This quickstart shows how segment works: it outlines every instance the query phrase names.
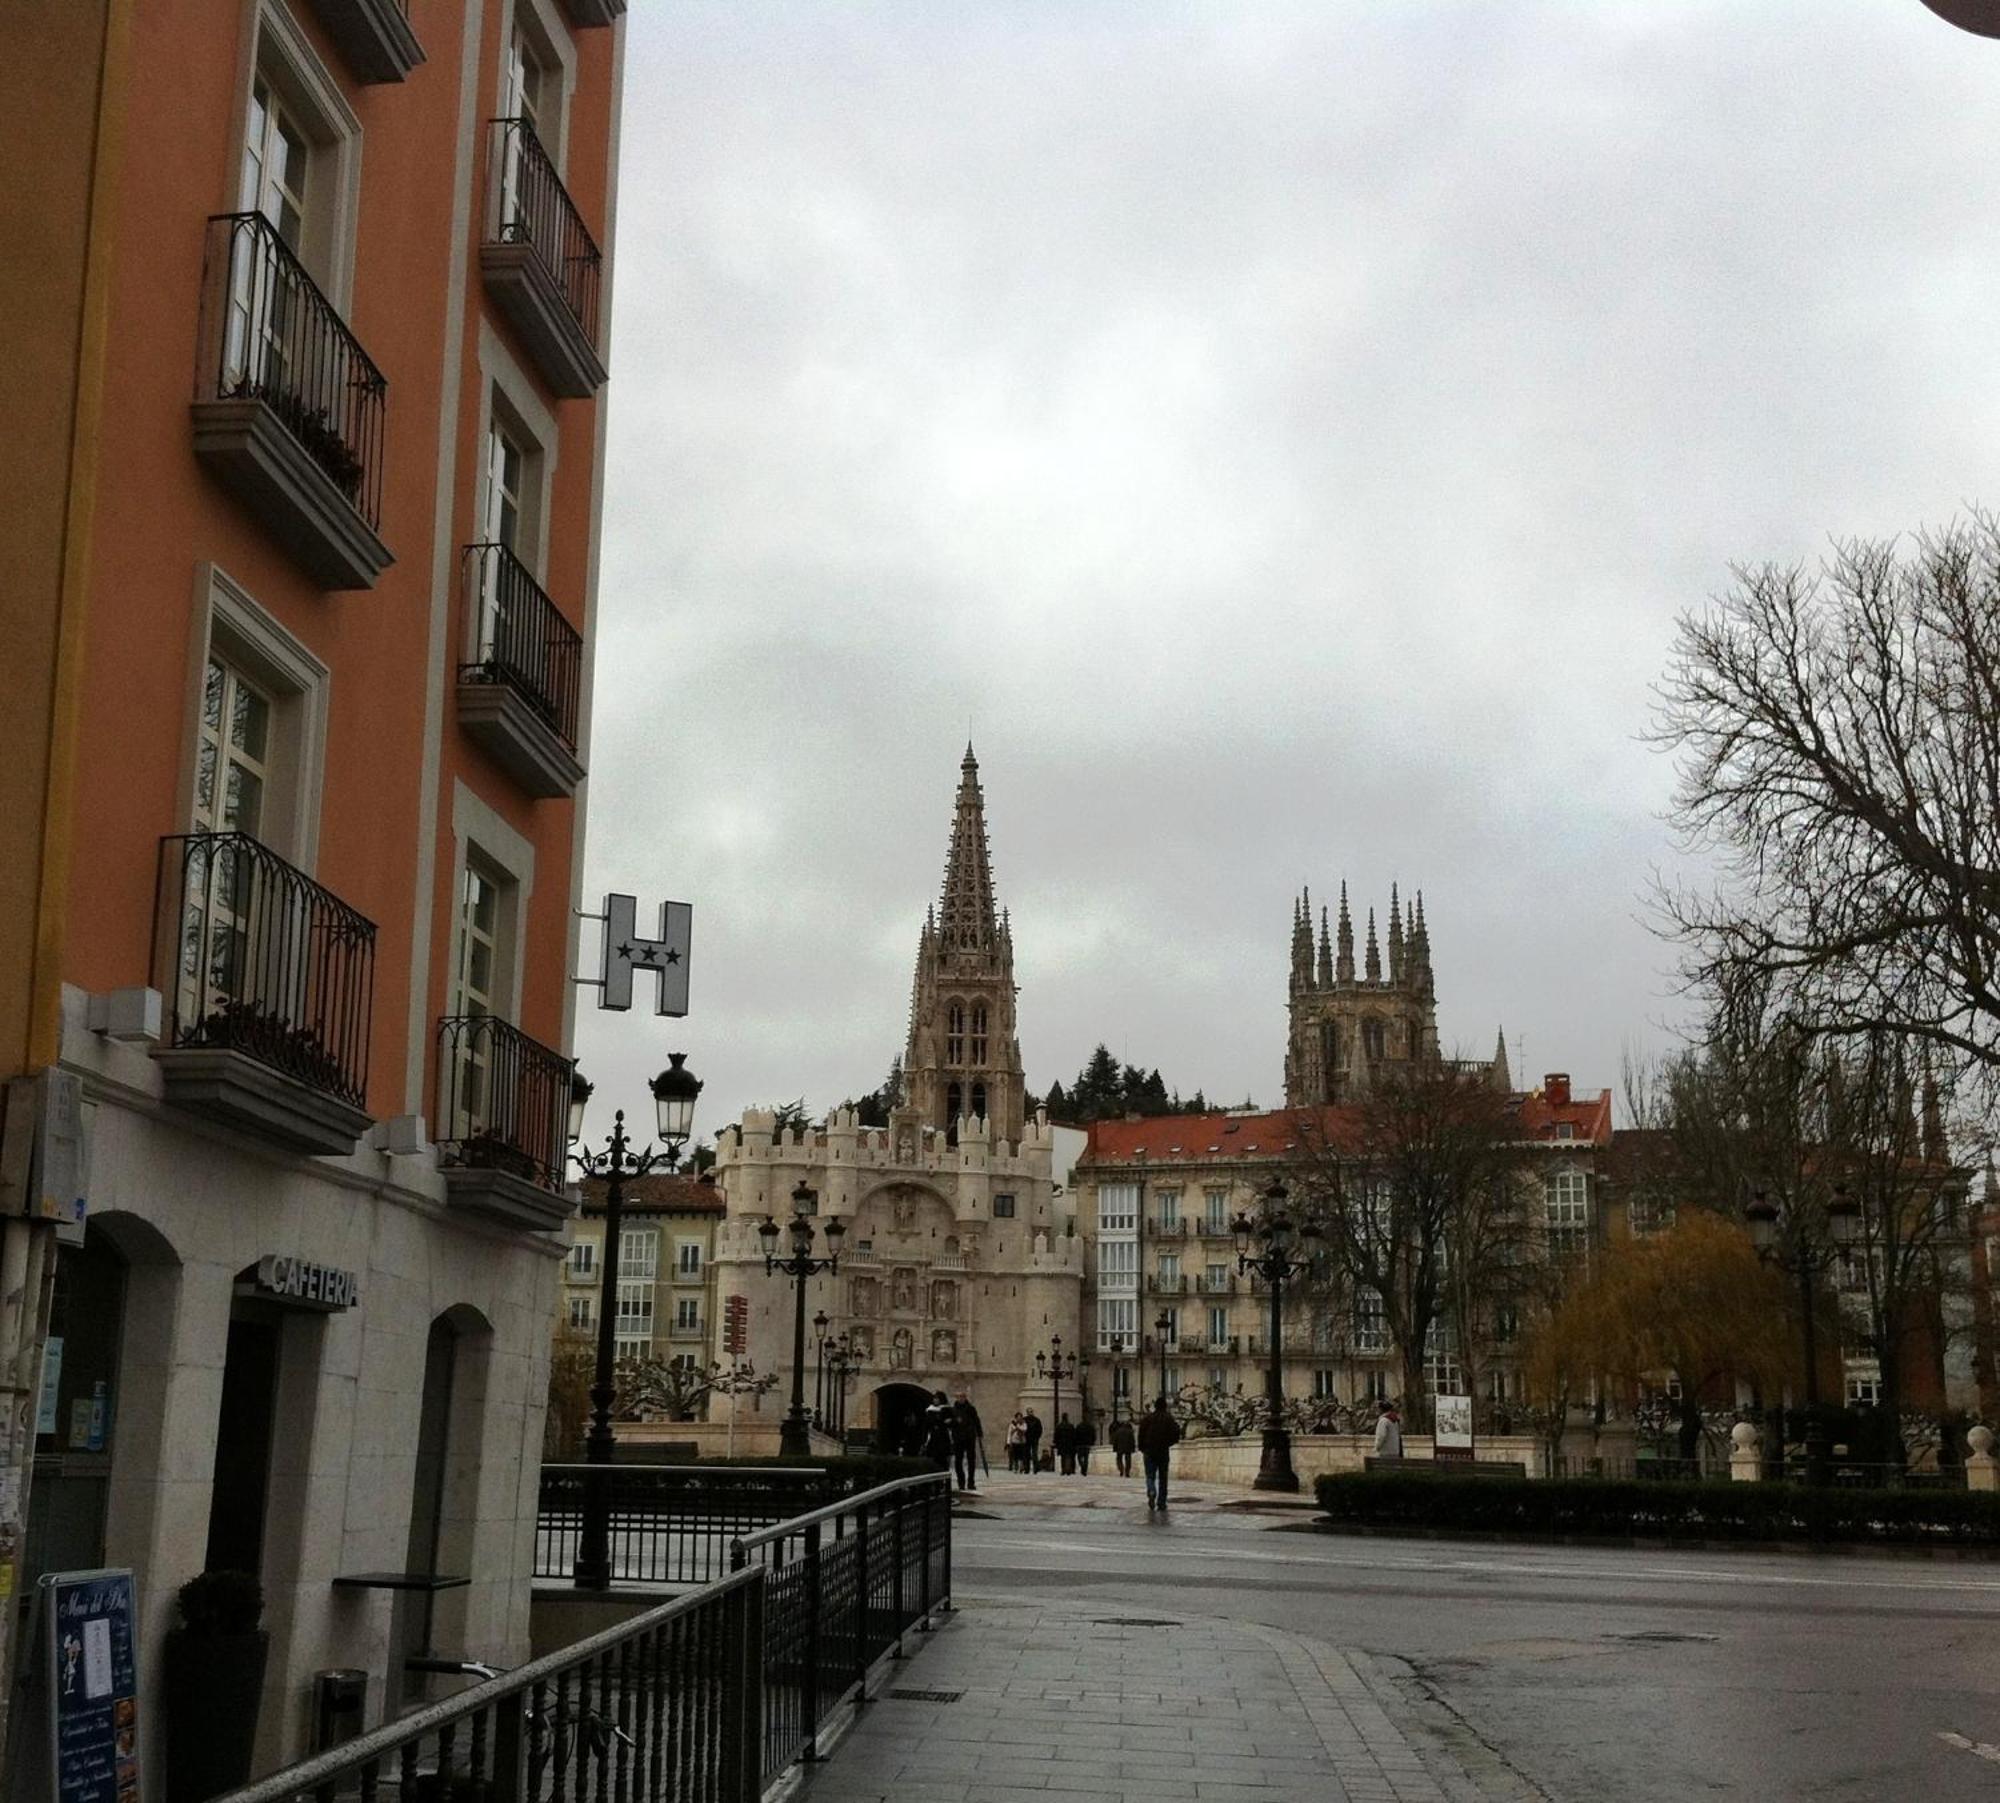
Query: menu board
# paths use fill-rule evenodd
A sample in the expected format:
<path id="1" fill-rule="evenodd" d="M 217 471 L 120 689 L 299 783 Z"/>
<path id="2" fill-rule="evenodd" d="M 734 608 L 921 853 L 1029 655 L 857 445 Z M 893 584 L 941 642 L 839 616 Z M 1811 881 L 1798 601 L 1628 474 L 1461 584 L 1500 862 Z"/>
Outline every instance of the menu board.
<path id="1" fill-rule="evenodd" d="M 43 1578 L 42 1618 L 45 1622 L 52 1792 L 55 1803 L 140 1803 L 134 1622 L 136 1589 L 130 1570 L 52 1574 Z"/>

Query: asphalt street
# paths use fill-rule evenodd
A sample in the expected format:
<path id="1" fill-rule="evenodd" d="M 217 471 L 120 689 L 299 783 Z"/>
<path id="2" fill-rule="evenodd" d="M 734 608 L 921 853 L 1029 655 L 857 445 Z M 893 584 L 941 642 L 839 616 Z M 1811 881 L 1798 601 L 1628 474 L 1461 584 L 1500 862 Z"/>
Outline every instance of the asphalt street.
<path id="1" fill-rule="evenodd" d="M 1299 1530 L 1309 1514 L 1246 1514 L 1221 1505 L 1228 1492 L 1189 1486 L 1166 1517 L 1148 1517 L 1135 1486 L 1105 1475 L 1083 1480 L 1004 1478 L 990 1485 L 955 1527 L 955 1587 L 973 1595 L 1063 1594 L 1154 1617 L 1219 1617 L 1282 1628 L 1361 1653 L 1405 1702 L 1409 1723 L 1447 1748 L 1493 1795 L 1559 1798 L 1566 1803 L 1696 1797 L 1895 1799 L 2000 1798 L 2000 1563 L 1876 1556 L 1584 1549 L 1350 1537 Z"/>

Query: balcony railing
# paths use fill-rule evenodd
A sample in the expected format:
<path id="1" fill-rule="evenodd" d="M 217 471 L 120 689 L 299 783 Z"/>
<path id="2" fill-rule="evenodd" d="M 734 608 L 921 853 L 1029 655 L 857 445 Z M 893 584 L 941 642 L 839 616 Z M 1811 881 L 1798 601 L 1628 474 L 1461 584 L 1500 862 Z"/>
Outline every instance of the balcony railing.
<path id="1" fill-rule="evenodd" d="M 582 668 L 582 636 L 508 547 L 495 542 L 469 545 L 464 553 L 465 596 L 472 628 L 472 661 L 460 667 L 462 681 L 506 684 L 514 689 L 571 753 L 576 748 Z"/>
<path id="2" fill-rule="evenodd" d="M 1188 1288 L 1188 1280 L 1185 1275 L 1167 1276 L 1157 1274 L 1148 1280 L 1148 1289 L 1153 1293 L 1161 1295 L 1186 1295 Z"/>
<path id="3" fill-rule="evenodd" d="M 379 528 L 387 383 L 307 270 L 262 213 L 249 212 L 214 216 L 209 220 L 197 402 L 255 399 L 265 403 L 313 465 L 373 530 Z"/>
<path id="4" fill-rule="evenodd" d="M 565 1133 L 573 1062 L 495 1015 L 448 1016 L 439 1021 L 440 1073 L 443 1091 L 438 1140 L 442 1163 L 449 1168 L 504 1172 L 557 1192 L 565 1180 Z"/>
<path id="5" fill-rule="evenodd" d="M 1235 1279 L 1228 1275 L 1215 1276 L 1205 1275 L 1198 1280 L 1199 1292 L 1206 1295 L 1229 1295 L 1235 1292 Z"/>
<path id="6" fill-rule="evenodd" d="M 229 1050 L 356 1108 L 365 1107 L 376 929 L 371 921 L 246 833 L 174 835 L 161 841 L 158 881 L 164 942 L 154 985 L 169 999 L 168 1048 Z"/>
<path id="7" fill-rule="evenodd" d="M 482 263 L 495 294 L 533 350 L 551 387 L 568 398 L 587 398 L 605 378 L 598 350 L 602 255 L 528 118 L 510 117 L 491 120 L 489 179 L 492 184 L 486 247 Z"/>
<path id="8" fill-rule="evenodd" d="M 1156 1220 L 1152 1227 L 1153 1237 L 1158 1240 L 1180 1240 L 1185 1238 L 1188 1230 L 1186 1222 L 1179 1218 L 1170 1221 L 1163 1219 Z"/>

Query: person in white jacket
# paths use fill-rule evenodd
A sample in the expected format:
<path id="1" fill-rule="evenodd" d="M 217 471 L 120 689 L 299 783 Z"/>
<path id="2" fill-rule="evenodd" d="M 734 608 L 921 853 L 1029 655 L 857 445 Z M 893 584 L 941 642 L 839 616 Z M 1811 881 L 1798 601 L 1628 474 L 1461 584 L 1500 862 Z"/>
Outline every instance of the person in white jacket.
<path id="1" fill-rule="evenodd" d="M 1401 1458 L 1403 1450 L 1400 1418 L 1394 1405 L 1384 1401 L 1378 1407 L 1378 1415 L 1374 1435 L 1374 1456 L 1378 1458 Z"/>

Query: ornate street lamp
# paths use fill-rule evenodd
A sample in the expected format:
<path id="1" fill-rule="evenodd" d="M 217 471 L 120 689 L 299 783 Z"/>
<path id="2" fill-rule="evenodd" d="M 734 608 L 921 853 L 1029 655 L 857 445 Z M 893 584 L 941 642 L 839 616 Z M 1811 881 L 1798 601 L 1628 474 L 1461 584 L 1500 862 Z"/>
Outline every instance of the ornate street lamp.
<path id="1" fill-rule="evenodd" d="M 1862 1225 L 1860 1209 L 1849 1199 L 1844 1184 L 1837 1184 L 1816 1220 L 1794 1206 L 1771 1200 L 1764 1190 L 1756 1190 L 1744 1209 L 1745 1221 L 1759 1260 L 1799 1279 L 1805 1369 L 1806 1481 L 1810 1487 L 1828 1483 L 1830 1450 L 1819 1390 L 1814 1299 L 1815 1277 L 1835 1263 L 1858 1242 Z"/>
<path id="2" fill-rule="evenodd" d="M 788 1227 L 790 1250 L 788 1256 L 779 1257 L 776 1250 L 782 1231 L 775 1220 L 768 1215 L 757 1231 L 763 1243 L 766 1275 L 782 1272 L 792 1277 L 795 1290 L 792 1401 L 781 1428 L 780 1457 L 810 1457 L 811 1449 L 809 1425 L 804 1403 L 803 1376 L 806 1329 L 806 1284 L 813 1275 L 836 1273 L 845 1224 L 839 1218 L 828 1217 L 822 1228 L 827 1247 L 827 1256 L 815 1258 L 812 1253 L 817 1193 L 801 1179 L 791 1194 L 792 1214 Z"/>
<path id="3" fill-rule="evenodd" d="M 1168 1393 L 1168 1380 L 1167 1359 L 1170 1337 L 1175 1326 L 1174 1315 L 1163 1308 L 1154 1324 L 1158 1338 L 1159 1362 L 1159 1400 L 1166 1400 Z"/>
<path id="4" fill-rule="evenodd" d="M 826 1387 L 828 1359 L 833 1342 L 827 1331 L 831 1321 L 822 1309 L 813 1316 L 815 1363 L 815 1388 L 812 1424 L 824 1429 L 826 1422 Z"/>
<path id="5" fill-rule="evenodd" d="M 1283 1425 L 1284 1394 L 1282 1364 L 1283 1289 L 1287 1281 L 1308 1271 L 1320 1230 L 1311 1220 L 1294 1224 L 1286 1209 L 1288 1190 L 1275 1176 L 1262 1194 L 1263 1210 L 1257 1218 L 1243 1213 L 1232 1223 L 1238 1246 L 1237 1272 L 1258 1274 L 1266 1280 L 1270 1293 L 1270 1346 L 1266 1381 L 1267 1423 L 1264 1430 L 1260 1468 L 1252 1487 L 1263 1490 L 1295 1492 L 1301 1487 L 1292 1462 L 1290 1434 Z"/>
<path id="6" fill-rule="evenodd" d="M 1048 1380 L 1052 1384 L 1051 1431 L 1060 1419 L 1060 1392 L 1064 1378 L 1075 1378 L 1081 1368 L 1087 1368 L 1087 1359 L 1080 1360 L 1076 1354 L 1063 1354 L 1061 1335 L 1051 1335 L 1049 1350 L 1035 1354 L 1035 1365 L 1038 1377 Z"/>
<path id="7" fill-rule="evenodd" d="M 1116 1428 L 1120 1420 L 1121 1380 L 1125 1374 L 1120 1362 L 1125 1350 L 1124 1335 L 1112 1332 L 1107 1338 L 1107 1349 L 1112 1359 L 1111 1374 L 1111 1401 L 1110 1426 Z"/>
<path id="8" fill-rule="evenodd" d="M 669 1068 L 651 1080 L 660 1147 L 633 1151 L 626 1135 L 624 1110 L 615 1113 L 613 1130 L 602 1153 L 573 1148 L 569 1156 L 585 1177 L 602 1177 L 606 1182 L 604 1248 L 601 1266 L 595 1366 L 591 1389 L 592 1417 L 585 1444 L 585 1462 L 596 1469 L 587 1475 L 573 1580 L 576 1587 L 605 1589 L 611 1582 L 609 1474 L 615 1443 L 610 1417 L 615 1396 L 615 1335 L 624 1185 L 660 1166 L 673 1173 L 690 1132 L 701 1081 L 684 1068 L 685 1053 L 672 1053 Z M 593 1086 L 573 1070 L 568 1111 L 569 1136 L 573 1147 L 580 1145 L 583 1119 Z"/>
<path id="9" fill-rule="evenodd" d="M 846 1395 L 849 1379 L 859 1368 L 859 1361 L 853 1351 L 848 1334 L 844 1332 L 831 1342 L 827 1365 L 829 1384 L 829 1397 L 834 1420 L 833 1431 L 844 1440 L 846 1428 Z"/>

